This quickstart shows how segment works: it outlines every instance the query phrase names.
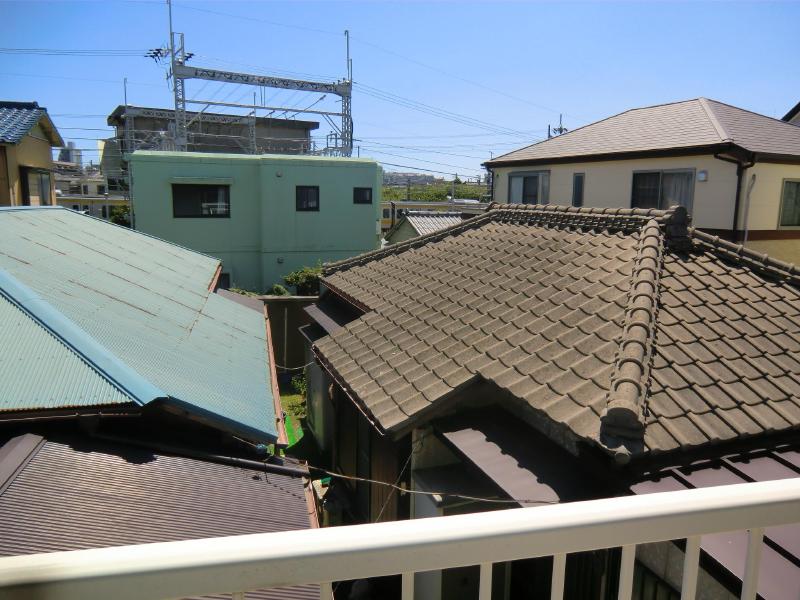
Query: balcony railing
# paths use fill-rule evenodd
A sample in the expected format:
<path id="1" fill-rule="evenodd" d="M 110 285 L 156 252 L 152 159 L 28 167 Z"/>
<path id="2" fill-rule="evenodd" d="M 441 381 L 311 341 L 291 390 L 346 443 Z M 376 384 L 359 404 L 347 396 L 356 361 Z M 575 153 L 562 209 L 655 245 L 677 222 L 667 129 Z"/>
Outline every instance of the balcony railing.
<path id="1" fill-rule="evenodd" d="M 331 582 L 397 574 L 402 574 L 402 600 L 412 600 L 414 573 L 480 564 L 480 600 L 490 599 L 492 563 L 554 555 L 551 599 L 562 599 L 567 554 L 622 546 L 618 598 L 631 599 L 636 545 L 685 538 L 687 542 L 683 572 L 682 599 L 693 600 L 696 594 L 701 536 L 715 533 L 750 530 L 741 599 L 755 600 L 764 528 L 800 522 L 800 479 L 790 479 L 484 513 L 386 523 L 41 554 L 0 558 L 0 597 L 64 599 L 111 598 L 118 599 L 171 598 L 230 592 L 241 598 L 243 591 L 311 583 L 321 583 L 321 598 L 332 598 Z"/>

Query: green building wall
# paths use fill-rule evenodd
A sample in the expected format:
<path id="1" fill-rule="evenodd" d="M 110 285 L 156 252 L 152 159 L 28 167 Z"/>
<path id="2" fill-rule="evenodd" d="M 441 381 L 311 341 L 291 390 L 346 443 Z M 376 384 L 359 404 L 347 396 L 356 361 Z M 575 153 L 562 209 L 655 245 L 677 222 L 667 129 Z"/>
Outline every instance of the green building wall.
<path id="1" fill-rule="evenodd" d="M 229 273 L 232 286 L 262 292 L 275 283 L 282 283 L 282 276 L 299 268 L 346 258 L 380 247 L 381 168 L 375 161 L 362 159 L 281 155 L 247 155 L 137 151 L 129 157 L 132 180 L 132 206 L 135 229 L 221 259 L 224 273 Z M 222 184 L 230 186 L 230 218 L 173 218 L 172 187 L 174 183 L 203 184 Z M 296 211 L 296 186 L 319 186 L 319 211 Z M 353 204 L 354 187 L 372 187 L 372 204 Z"/>

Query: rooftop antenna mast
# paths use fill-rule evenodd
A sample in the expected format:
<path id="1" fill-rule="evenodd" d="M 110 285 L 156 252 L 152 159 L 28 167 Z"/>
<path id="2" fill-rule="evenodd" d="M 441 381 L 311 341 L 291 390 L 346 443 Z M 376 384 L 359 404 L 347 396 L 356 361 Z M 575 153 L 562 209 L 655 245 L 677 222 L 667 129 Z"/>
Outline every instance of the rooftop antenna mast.
<path id="1" fill-rule="evenodd" d="M 170 57 L 170 77 L 172 78 L 175 104 L 175 150 L 186 151 L 188 144 L 186 106 L 191 104 L 248 109 L 249 115 L 239 116 L 235 115 L 225 116 L 232 122 L 244 122 L 248 119 L 253 122 L 256 109 L 278 112 L 306 113 L 322 116 L 328 120 L 332 117 L 341 117 L 341 127 L 334 126 L 334 131 L 329 137 L 331 141 L 323 151 L 324 154 L 350 157 L 353 149 L 353 123 L 351 111 L 352 83 L 352 62 L 349 45 L 350 40 L 349 31 L 345 31 L 347 77 L 343 79 L 331 82 L 300 80 L 246 73 L 226 71 L 185 64 L 194 55 L 185 52 L 184 33 L 173 32 L 171 0 L 166 0 L 169 9 Z M 338 95 L 342 102 L 341 112 L 337 112 L 270 106 L 259 104 L 243 104 L 199 99 L 187 100 L 185 94 L 185 82 L 188 78 L 242 85 Z M 251 144 L 252 152 L 257 152 L 256 144 Z"/>

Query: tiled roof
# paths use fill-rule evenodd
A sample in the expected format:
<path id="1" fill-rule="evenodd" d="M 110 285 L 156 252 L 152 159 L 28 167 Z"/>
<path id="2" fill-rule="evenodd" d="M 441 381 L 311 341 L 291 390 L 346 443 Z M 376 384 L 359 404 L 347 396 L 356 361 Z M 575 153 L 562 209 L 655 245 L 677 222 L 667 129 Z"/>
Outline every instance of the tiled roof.
<path id="1" fill-rule="evenodd" d="M 800 129 L 788 123 L 713 100 L 701 98 L 676 103 L 633 109 L 555 137 L 495 158 L 486 163 L 491 166 L 530 161 L 564 160 L 568 158 L 681 149 L 689 150 L 730 144 L 761 154 L 800 157 Z"/>
<path id="2" fill-rule="evenodd" d="M 546 430 L 569 443 L 589 439 L 621 455 L 678 449 L 800 427 L 800 298 L 797 269 L 687 229 L 685 210 L 577 209 L 570 207 L 496 206 L 485 214 L 448 229 L 329 266 L 323 280 L 326 287 L 366 311 L 363 316 L 314 344 L 318 358 L 351 395 L 384 430 L 401 431 L 459 390 L 481 379 L 492 382 L 531 409 Z"/>
<path id="3" fill-rule="evenodd" d="M 433 212 L 411 211 L 404 217 L 419 235 L 424 235 L 435 232 L 450 226 L 458 224 L 463 220 L 460 212 Z"/>
<path id="4" fill-rule="evenodd" d="M 138 408 L 156 401 L 173 406 L 212 426 L 252 440 L 274 441 L 277 434 L 263 314 L 208 291 L 220 261 L 138 232 L 60 207 L 0 209 L 0 309 L 14 317 L 15 331 L 0 335 L 0 371 L 13 370 L 13 376 L 0 377 L 0 411 L 20 412 L 129 403 Z"/>
<path id="5" fill-rule="evenodd" d="M 64 144 L 50 121 L 46 109 L 33 102 L 8 102 L 0 101 L 0 143 L 11 144 L 18 144 L 40 120 L 45 119 L 45 128 L 53 144 L 57 146 Z"/>

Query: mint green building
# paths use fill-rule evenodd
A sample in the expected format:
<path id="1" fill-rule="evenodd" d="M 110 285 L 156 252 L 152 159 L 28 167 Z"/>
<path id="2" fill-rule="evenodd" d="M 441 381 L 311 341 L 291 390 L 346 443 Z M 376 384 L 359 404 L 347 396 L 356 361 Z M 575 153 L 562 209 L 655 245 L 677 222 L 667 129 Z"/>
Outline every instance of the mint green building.
<path id="1" fill-rule="evenodd" d="M 267 290 L 273 283 L 282 283 L 282 276 L 299 268 L 342 259 L 378 248 L 380 243 L 380 214 L 382 170 L 374 160 L 296 155 L 248 155 L 181 152 L 137 151 L 130 158 L 133 220 L 135 229 L 223 260 L 221 284 L 257 291 Z"/>

